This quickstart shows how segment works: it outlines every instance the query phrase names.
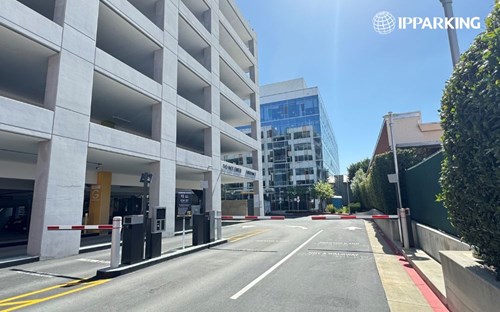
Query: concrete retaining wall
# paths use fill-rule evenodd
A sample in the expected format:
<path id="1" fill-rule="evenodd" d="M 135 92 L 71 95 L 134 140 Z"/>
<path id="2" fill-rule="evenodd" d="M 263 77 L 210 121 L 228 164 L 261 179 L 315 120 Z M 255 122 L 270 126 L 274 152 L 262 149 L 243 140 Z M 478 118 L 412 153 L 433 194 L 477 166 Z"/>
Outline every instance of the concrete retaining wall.
<path id="1" fill-rule="evenodd" d="M 416 234 L 414 230 L 414 235 L 418 248 L 423 250 L 437 261 L 441 263 L 440 255 L 440 251 L 447 251 L 451 250 L 456 251 L 470 251 L 470 246 L 462 242 L 456 238 L 445 233 L 439 231 L 427 226 L 414 222 L 412 222 L 413 228 L 416 229 Z"/>
<path id="2" fill-rule="evenodd" d="M 248 215 L 247 200 L 222 200 L 222 215 L 237 216 L 246 216 Z"/>
<path id="3" fill-rule="evenodd" d="M 372 221 L 374 221 L 386 236 L 394 242 L 400 242 L 399 230 L 398 225 L 398 221 L 393 219 L 375 219 Z"/>
<path id="4" fill-rule="evenodd" d="M 471 251 L 444 251 L 440 253 L 445 283 L 448 307 L 451 312 L 470 312 L 474 311 L 489 312 L 498 311 L 498 307 L 500 295 L 500 282 L 495 280 L 495 276 L 492 270 L 485 268 L 474 259 Z"/>

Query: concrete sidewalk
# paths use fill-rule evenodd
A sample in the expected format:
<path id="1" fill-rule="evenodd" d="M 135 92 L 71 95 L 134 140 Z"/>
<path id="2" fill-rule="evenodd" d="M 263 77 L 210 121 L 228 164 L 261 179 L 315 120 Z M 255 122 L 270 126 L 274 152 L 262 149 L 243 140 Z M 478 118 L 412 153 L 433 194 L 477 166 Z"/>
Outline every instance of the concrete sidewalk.
<path id="1" fill-rule="evenodd" d="M 393 241 L 383 233 L 383 231 L 374 223 L 381 235 L 384 236 L 391 246 L 394 249 L 405 258 L 411 266 L 418 274 L 420 278 L 424 281 L 426 285 L 440 301 L 444 307 L 447 307 L 447 302 L 445 286 L 443 273 L 441 264 L 424 251 L 416 248 L 404 249 L 399 241 Z"/>
<path id="2" fill-rule="evenodd" d="M 365 226 L 369 237 L 376 264 L 389 306 L 391 311 L 395 312 L 418 311 L 436 311 L 435 307 L 431 305 L 407 272 L 401 262 L 401 257 L 394 253 L 393 247 L 389 243 L 378 228 L 375 223 L 369 222 L 365 222 Z"/>
<path id="3" fill-rule="evenodd" d="M 441 264 L 426 253 L 422 250 L 418 249 L 407 249 L 402 251 L 405 257 L 412 266 L 419 274 L 422 278 L 444 305 L 448 306 L 447 305 L 446 293 L 443 272 Z"/>

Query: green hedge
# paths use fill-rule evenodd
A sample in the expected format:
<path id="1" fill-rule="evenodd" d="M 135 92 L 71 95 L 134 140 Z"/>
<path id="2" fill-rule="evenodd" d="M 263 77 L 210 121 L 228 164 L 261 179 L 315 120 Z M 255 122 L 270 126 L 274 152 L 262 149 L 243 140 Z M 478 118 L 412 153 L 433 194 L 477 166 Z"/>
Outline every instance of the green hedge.
<path id="1" fill-rule="evenodd" d="M 397 202 L 396 188 L 394 184 L 389 183 L 387 175 L 395 173 L 393 156 L 392 152 L 376 155 L 370 171 L 363 176 L 359 173 L 352 185 L 353 190 L 355 190 L 355 196 L 359 196 L 360 202 L 364 209 L 377 209 L 387 214 L 396 214 Z M 409 148 L 407 149 L 401 149 L 397 151 L 398 157 L 398 167 L 400 174 L 400 184 L 403 206 L 407 207 L 408 203 L 406 193 L 406 183 L 404 177 L 404 171 L 409 168 L 417 164 L 430 155 L 435 152 L 435 148 Z"/>
<path id="2" fill-rule="evenodd" d="M 457 229 L 464 241 L 475 246 L 478 253 L 488 265 L 494 266 L 500 279 L 500 7 L 498 3 L 487 20 L 487 31 L 476 38 L 469 49 L 462 56 L 446 86 L 442 99 L 441 116 L 444 133 L 443 139 L 445 160 L 443 161 L 441 182 L 442 190 L 441 198 L 449 212 L 451 222 Z"/>

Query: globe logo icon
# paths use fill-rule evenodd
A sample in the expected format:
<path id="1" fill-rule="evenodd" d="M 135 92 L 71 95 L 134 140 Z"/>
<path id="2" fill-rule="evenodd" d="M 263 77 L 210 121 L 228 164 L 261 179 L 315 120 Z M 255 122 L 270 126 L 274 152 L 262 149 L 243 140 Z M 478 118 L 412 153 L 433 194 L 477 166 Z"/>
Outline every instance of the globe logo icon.
<path id="1" fill-rule="evenodd" d="M 389 33 L 393 32 L 396 26 L 396 20 L 394 16 L 390 13 L 386 11 L 383 11 L 378 13 L 374 16 L 372 21 L 373 23 L 374 30 L 378 33 L 384 35 L 391 34 Z"/>

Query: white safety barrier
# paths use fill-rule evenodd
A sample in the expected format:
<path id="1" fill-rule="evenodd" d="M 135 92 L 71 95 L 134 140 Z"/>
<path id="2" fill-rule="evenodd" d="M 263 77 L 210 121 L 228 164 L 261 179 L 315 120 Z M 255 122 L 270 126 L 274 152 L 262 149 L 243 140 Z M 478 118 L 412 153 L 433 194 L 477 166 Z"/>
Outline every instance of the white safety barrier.
<path id="1" fill-rule="evenodd" d="M 112 230 L 111 252 L 110 267 L 115 268 L 120 265 L 120 241 L 122 226 L 122 217 L 113 217 L 113 225 L 64 225 L 48 226 L 47 230 L 51 231 L 82 230 Z"/>
<path id="2" fill-rule="evenodd" d="M 283 220 L 286 218 L 283 216 L 222 216 L 222 220 Z"/>
<path id="3" fill-rule="evenodd" d="M 330 220 L 349 219 L 398 219 L 398 215 L 320 215 L 318 216 L 311 216 L 312 221 L 313 220 Z"/>

